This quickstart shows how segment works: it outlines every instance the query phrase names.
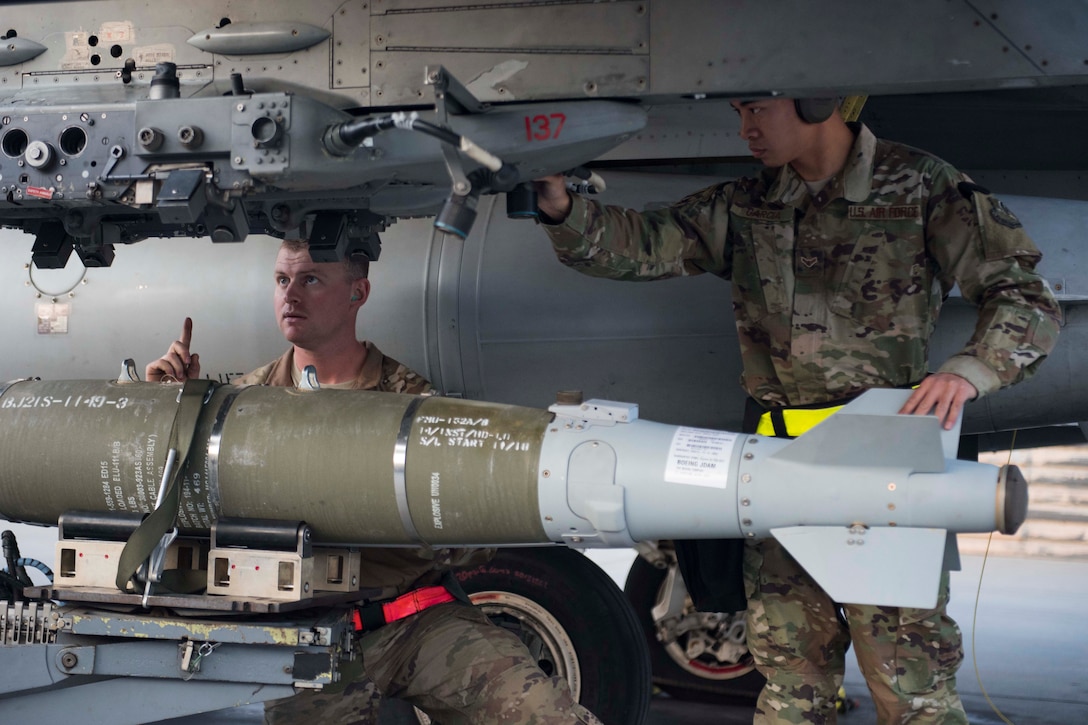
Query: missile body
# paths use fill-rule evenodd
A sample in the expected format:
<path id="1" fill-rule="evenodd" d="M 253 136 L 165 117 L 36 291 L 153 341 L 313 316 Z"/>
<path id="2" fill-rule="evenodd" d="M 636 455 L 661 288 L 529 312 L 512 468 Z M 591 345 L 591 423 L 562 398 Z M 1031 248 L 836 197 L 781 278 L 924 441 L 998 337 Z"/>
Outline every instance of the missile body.
<path id="1" fill-rule="evenodd" d="M 870 582 L 840 601 L 902 602 L 908 587 L 936 590 L 947 532 L 1016 531 L 1026 512 L 1026 487 L 1016 469 L 954 460 L 954 438 L 942 432 L 935 418 L 895 415 L 908 391 L 872 391 L 795 441 L 639 421 L 635 405 L 595 400 L 543 410 L 454 399 L 339 390 L 309 390 L 214 385 L 203 404 L 185 469 L 177 523 L 184 533 L 201 534 L 219 517 L 303 520 L 313 527 L 315 540 L 330 543 L 397 546 L 504 545 L 562 542 L 575 546 L 630 546 L 634 541 L 665 538 L 778 538 L 832 594 L 832 588 L 812 569 L 841 567 L 847 556 L 852 579 L 897 565 L 887 557 L 900 556 L 911 570 L 926 568 L 925 580 L 887 588 Z M 153 510 L 180 391 L 179 385 L 90 381 L 19 381 L 0 392 L 0 515 L 7 519 L 52 524 L 68 510 L 147 512 Z"/>

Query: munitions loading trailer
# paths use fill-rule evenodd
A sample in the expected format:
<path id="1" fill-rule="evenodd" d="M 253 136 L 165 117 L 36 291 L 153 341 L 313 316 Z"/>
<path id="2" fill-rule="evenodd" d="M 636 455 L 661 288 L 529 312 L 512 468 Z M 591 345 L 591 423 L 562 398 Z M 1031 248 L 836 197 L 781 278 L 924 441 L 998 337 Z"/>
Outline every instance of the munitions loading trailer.
<path id="1" fill-rule="evenodd" d="M 310 528 L 303 523 L 243 520 L 219 521 L 208 539 L 176 539 L 166 548 L 166 565 L 187 567 L 206 576 L 208 593 L 122 593 L 112 583 L 120 550 L 140 519 L 114 515 L 70 513 L 59 522 L 54 584 L 24 587 L 16 599 L 0 602 L 0 722 L 79 722 L 88 725 L 136 724 L 291 696 L 303 688 L 319 689 L 338 680 L 341 662 L 352 659 L 352 603 L 375 593 L 359 587 L 359 552 L 310 546 Z M 4 537 L 11 578 L 25 579 L 25 570 L 10 563 L 19 559 L 14 537 Z"/>

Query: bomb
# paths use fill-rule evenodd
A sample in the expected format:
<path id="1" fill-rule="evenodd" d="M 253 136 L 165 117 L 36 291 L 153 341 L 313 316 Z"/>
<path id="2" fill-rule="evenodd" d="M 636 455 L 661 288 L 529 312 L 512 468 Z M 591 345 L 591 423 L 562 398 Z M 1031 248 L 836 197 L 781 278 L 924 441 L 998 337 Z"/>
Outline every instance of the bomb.
<path id="1" fill-rule="evenodd" d="M 596 400 L 557 404 L 546 410 L 455 399 L 327 389 L 317 390 L 208 384 L 204 395 L 186 404 L 180 385 L 132 382 L 27 380 L 7 385 L 0 395 L 0 515 L 10 520 L 51 524 L 69 510 L 147 513 L 153 510 L 177 428 L 178 406 L 193 405 L 191 440 L 181 473 L 177 525 L 184 534 L 203 535 L 218 517 L 304 520 L 322 543 L 394 546 L 512 545 L 557 542 L 579 547 L 627 547 L 640 540 L 700 538 L 777 538 L 837 601 L 919 606 L 934 599 L 950 532 L 1015 532 L 1026 514 L 1026 483 L 1016 468 L 954 460 L 957 431 L 943 432 L 935 417 L 896 415 L 909 391 L 871 390 L 795 441 L 640 421 L 637 405 Z"/>

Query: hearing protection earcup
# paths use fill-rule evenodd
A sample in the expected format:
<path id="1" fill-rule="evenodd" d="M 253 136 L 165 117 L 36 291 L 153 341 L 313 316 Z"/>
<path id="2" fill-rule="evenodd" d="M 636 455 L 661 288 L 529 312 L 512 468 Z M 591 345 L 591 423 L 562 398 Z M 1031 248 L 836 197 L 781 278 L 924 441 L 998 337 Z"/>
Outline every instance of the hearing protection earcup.
<path id="1" fill-rule="evenodd" d="M 838 106 L 838 100 L 835 98 L 799 98 L 795 100 L 795 107 L 798 115 L 804 122 L 812 124 L 821 123 L 827 120 L 836 110 Z"/>

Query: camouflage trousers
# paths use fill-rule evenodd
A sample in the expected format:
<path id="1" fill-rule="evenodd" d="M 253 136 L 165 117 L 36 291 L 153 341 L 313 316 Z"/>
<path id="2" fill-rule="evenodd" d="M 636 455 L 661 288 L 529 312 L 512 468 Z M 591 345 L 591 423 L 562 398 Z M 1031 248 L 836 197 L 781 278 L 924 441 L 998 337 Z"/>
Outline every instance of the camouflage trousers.
<path id="1" fill-rule="evenodd" d="M 574 700 L 564 679 L 546 676 L 517 636 L 495 625 L 477 608 L 457 602 L 434 606 L 418 614 L 390 624 L 368 634 L 359 641 L 360 665 L 345 674 L 348 681 L 341 692 L 305 691 L 293 697 L 266 703 L 265 722 L 269 725 L 378 725 L 382 695 L 409 702 L 443 725 L 522 723 L 529 725 L 577 724 L 602 725 L 598 719 Z"/>
<path id="2" fill-rule="evenodd" d="M 836 723 L 835 698 L 844 677 L 846 647 L 853 642 L 858 663 L 872 696 L 880 725 L 919 724 L 965 725 L 968 721 L 955 687 L 955 673 L 964 655 L 959 627 L 945 612 L 948 599 L 948 573 L 943 574 L 937 606 L 931 610 L 854 605 L 843 605 L 844 622 L 839 618 L 838 607 L 778 543 L 770 539 L 746 542 L 744 575 L 748 606 L 747 641 L 758 670 L 768 679 L 757 703 L 754 725 L 777 723 Z"/>

